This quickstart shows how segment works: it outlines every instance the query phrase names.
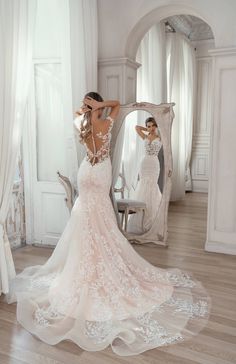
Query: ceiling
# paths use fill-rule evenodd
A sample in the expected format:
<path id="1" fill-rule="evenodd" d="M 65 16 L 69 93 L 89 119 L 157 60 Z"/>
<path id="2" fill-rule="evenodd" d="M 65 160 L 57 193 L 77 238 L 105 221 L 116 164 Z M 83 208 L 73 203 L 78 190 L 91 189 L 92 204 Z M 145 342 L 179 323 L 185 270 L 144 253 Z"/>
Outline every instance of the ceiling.
<path id="1" fill-rule="evenodd" d="M 195 41 L 214 39 L 214 37 L 211 29 L 209 25 L 202 20 L 196 17 L 189 15 L 176 15 L 165 19 L 169 24 L 171 28 L 177 32 L 181 33 L 186 35 L 190 40 Z"/>

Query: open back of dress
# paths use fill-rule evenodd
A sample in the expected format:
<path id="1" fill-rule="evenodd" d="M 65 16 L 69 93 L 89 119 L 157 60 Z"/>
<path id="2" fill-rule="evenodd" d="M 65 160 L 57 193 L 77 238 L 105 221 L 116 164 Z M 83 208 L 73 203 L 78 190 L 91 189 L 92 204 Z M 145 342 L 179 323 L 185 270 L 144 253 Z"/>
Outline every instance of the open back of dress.
<path id="1" fill-rule="evenodd" d="M 96 133 L 94 131 L 94 127 L 92 123 L 92 129 L 91 138 L 90 138 L 88 143 L 84 143 L 86 147 L 87 155 L 86 159 L 93 165 L 101 162 L 108 158 L 110 154 L 110 150 L 111 132 L 113 126 L 114 120 L 110 117 L 108 116 L 107 118 L 110 122 L 108 129 L 106 133 L 103 133 L 100 131 Z"/>

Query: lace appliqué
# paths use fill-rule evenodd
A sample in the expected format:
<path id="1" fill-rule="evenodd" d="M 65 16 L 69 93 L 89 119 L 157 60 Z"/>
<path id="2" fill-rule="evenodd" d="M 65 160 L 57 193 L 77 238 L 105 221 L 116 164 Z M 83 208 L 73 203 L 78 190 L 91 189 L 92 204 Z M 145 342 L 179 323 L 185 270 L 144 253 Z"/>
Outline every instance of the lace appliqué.
<path id="1" fill-rule="evenodd" d="M 136 331 L 141 335 L 144 341 L 145 342 L 149 344 L 154 344 L 158 346 L 162 345 L 166 345 L 172 343 L 176 341 L 179 341 L 184 339 L 182 335 L 179 333 L 174 335 L 170 335 L 165 328 L 158 323 L 158 321 L 152 318 L 152 312 L 149 312 L 137 317 L 137 319 L 141 326 L 134 331 Z"/>
<path id="2" fill-rule="evenodd" d="M 39 289 L 46 288 L 50 287 L 55 281 L 57 274 L 55 273 L 51 273 L 51 274 L 39 276 L 40 277 L 34 277 L 30 278 L 29 282 L 30 286 L 29 290 L 30 289 L 31 290 L 39 288 Z"/>
<path id="3" fill-rule="evenodd" d="M 182 313 L 188 316 L 189 318 L 204 317 L 207 315 L 208 311 L 208 304 L 207 302 L 203 300 L 199 300 L 198 302 L 194 303 L 187 301 L 189 300 L 175 299 L 173 297 L 167 301 L 166 304 L 170 306 L 174 306 L 176 307 L 173 313 Z"/>
<path id="4" fill-rule="evenodd" d="M 196 284 L 186 272 L 182 272 L 182 271 L 178 274 L 170 271 L 166 273 L 167 280 L 175 287 L 185 287 L 192 288 L 196 286 Z"/>
<path id="5" fill-rule="evenodd" d="M 145 140 L 145 145 L 144 143 L 145 150 L 145 154 L 151 156 L 158 156 L 160 150 L 162 146 L 162 142 L 157 138 L 150 142 L 146 137 Z"/>
<path id="6" fill-rule="evenodd" d="M 62 319 L 63 317 L 63 315 L 59 313 L 57 309 L 55 307 L 51 306 L 47 307 L 38 307 L 34 312 L 33 319 L 35 324 L 42 327 L 47 327 L 51 324 L 54 319 L 58 319 L 58 318 Z"/>
<path id="7" fill-rule="evenodd" d="M 103 161 L 109 157 L 110 153 L 110 149 L 111 135 L 112 137 L 111 132 L 114 122 L 112 118 L 108 116 L 106 119 L 110 120 L 110 124 L 107 133 L 103 134 L 101 132 L 97 133 L 96 132 L 96 136 L 102 140 L 102 146 L 96 151 L 94 139 L 93 139 L 94 147 L 94 152 L 91 151 L 85 143 L 85 145 L 87 153 L 86 158 L 86 160 L 90 162 L 92 165 L 103 162 Z M 92 137 L 93 138 L 93 134 Z"/>
<path id="8" fill-rule="evenodd" d="M 103 342 L 107 340 L 108 336 L 111 334 L 112 330 L 112 320 L 107 320 L 109 321 L 101 322 L 97 322 L 87 321 L 85 322 L 84 333 L 87 337 L 93 340 L 98 344 Z"/>

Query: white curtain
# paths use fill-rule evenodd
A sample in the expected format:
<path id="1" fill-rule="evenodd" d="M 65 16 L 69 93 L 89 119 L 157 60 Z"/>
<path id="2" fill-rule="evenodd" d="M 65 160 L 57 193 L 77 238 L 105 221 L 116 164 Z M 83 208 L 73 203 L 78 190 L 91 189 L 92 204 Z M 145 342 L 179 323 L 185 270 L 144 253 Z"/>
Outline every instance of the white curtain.
<path id="1" fill-rule="evenodd" d="M 0 188 L 0 293 L 7 293 L 9 289 L 9 280 L 15 276 L 15 270 L 9 243 L 5 228 L 5 223 L 11 199 L 14 178 L 21 138 L 22 127 L 26 105 L 30 78 L 32 55 L 32 44 L 36 5 L 35 0 L 0 0 L 0 82 L 1 86 L 0 91 Z"/>
<path id="2" fill-rule="evenodd" d="M 164 23 L 160 22 L 152 27 L 145 35 L 141 42 L 138 50 L 136 59 L 141 65 L 137 73 L 137 102 L 146 101 L 152 103 L 158 104 L 166 101 L 166 56 L 165 27 Z"/>
<path id="3" fill-rule="evenodd" d="M 176 33 L 168 33 L 167 36 L 166 48 L 167 62 L 167 98 L 168 102 L 174 101 L 176 104 L 174 109 L 175 117 L 172 128 L 172 142 L 173 164 L 172 187 L 171 200 L 177 200 L 184 198 L 186 189 L 191 190 L 190 162 L 192 145 L 193 111 L 195 94 L 194 90 L 195 82 L 195 68 L 196 70 L 194 49 L 183 35 Z"/>
<path id="4" fill-rule="evenodd" d="M 137 55 L 137 61 L 141 63 L 137 76 L 137 101 L 147 101 L 157 104 L 163 102 L 175 102 L 176 104 L 174 108 L 175 118 L 173 122 L 172 133 L 173 171 L 173 178 L 171 200 L 177 200 L 183 198 L 186 190 L 192 190 L 190 166 L 192 143 L 192 136 L 195 90 L 196 64 L 194 50 L 185 36 L 177 33 L 165 33 L 165 27 L 163 23 L 160 23 L 149 30 L 141 42 Z M 141 140 L 137 140 L 136 145 L 137 154 L 140 149 Z M 138 162 L 138 157 L 133 162 L 135 165 L 134 170 Z M 130 136 L 125 136 L 125 145 L 127 144 L 126 139 Z M 130 139 L 130 143 L 135 141 Z"/>
<path id="5" fill-rule="evenodd" d="M 97 0 L 69 0 L 70 10 L 70 24 L 71 30 L 70 34 L 71 42 L 71 70 L 72 88 L 73 110 L 74 111 L 78 110 L 85 94 L 90 91 L 97 91 L 97 53 L 98 41 L 97 36 L 98 32 L 97 17 Z M 77 156 L 77 165 L 81 165 L 80 164 L 85 155 L 85 148 L 78 142 L 76 142 Z M 76 176 L 74 176 L 74 180 L 76 180 Z"/>
<path id="6" fill-rule="evenodd" d="M 151 28 L 146 34 L 142 40 L 138 50 L 136 59 L 141 65 L 137 72 L 137 101 L 139 102 L 144 101 L 157 104 L 162 102 L 166 102 L 166 56 L 165 33 L 165 24 L 161 22 Z M 135 130 L 135 125 L 140 125 L 144 126 L 145 119 L 151 115 L 139 110 L 139 112 L 134 112 L 127 116 L 125 125 L 124 140 L 122 159 L 123 168 L 127 184 L 128 196 L 132 198 L 132 193 L 137 184 L 138 172 L 139 167 L 144 151 L 143 141 L 137 134 Z"/>
<path id="7" fill-rule="evenodd" d="M 126 181 L 126 189 L 125 193 L 127 198 L 132 198 L 134 191 L 137 186 L 140 163 L 144 154 L 144 146 L 143 141 L 137 134 L 135 128 L 136 125 L 140 125 L 144 126 L 144 121 L 151 115 L 145 111 L 135 111 L 127 115 L 123 124 L 124 132 L 124 140 L 121 159 L 121 165 L 120 170 L 122 170 L 124 174 Z"/>

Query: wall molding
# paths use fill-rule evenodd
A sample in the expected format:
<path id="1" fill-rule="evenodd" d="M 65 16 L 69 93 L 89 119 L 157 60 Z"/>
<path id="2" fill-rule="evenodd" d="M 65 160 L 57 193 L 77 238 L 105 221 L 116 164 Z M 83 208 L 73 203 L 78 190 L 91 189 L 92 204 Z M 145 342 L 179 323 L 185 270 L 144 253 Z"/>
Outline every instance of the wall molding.
<path id="1" fill-rule="evenodd" d="M 141 66 L 141 64 L 129 58 L 123 57 L 116 57 L 114 58 L 99 59 L 98 62 L 98 67 L 116 66 L 125 65 L 130 67 L 136 70 L 137 69 Z"/>
<path id="2" fill-rule="evenodd" d="M 136 100 L 136 88 L 137 70 L 141 64 L 126 57 L 115 57 L 117 58 L 101 59 L 98 62 L 98 88 L 103 97 L 106 98 L 119 99 L 121 103 L 125 104 L 133 102 Z"/>
<path id="3" fill-rule="evenodd" d="M 210 55 L 215 57 L 219 56 L 236 55 L 236 47 L 226 47 L 224 48 L 219 48 L 211 49 L 208 51 Z"/>
<path id="4" fill-rule="evenodd" d="M 209 135 L 199 134 L 195 134 L 194 133 L 192 142 L 193 148 L 193 149 L 197 149 L 198 147 L 205 148 L 209 148 L 210 144 L 210 133 Z"/>
<path id="5" fill-rule="evenodd" d="M 195 192 L 208 192 L 209 166 L 210 141 L 211 127 L 211 92 L 212 70 L 212 58 L 208 56 L 209 57 L 197 58 L 197 78 L 196 101 L 193 130 L 192 149 L 191 167 L 192 181 L 192 190 Z"/>
<path id="6" fill-rule="evenodd" d="M 206 193 L 207 195 L 208 191 L 208 178 L 207 180 L 203 180 L 197 179 L 199 180 L 193 180 L 192 183 L 192 188 L 194 192 L 201 193 Z"/>

